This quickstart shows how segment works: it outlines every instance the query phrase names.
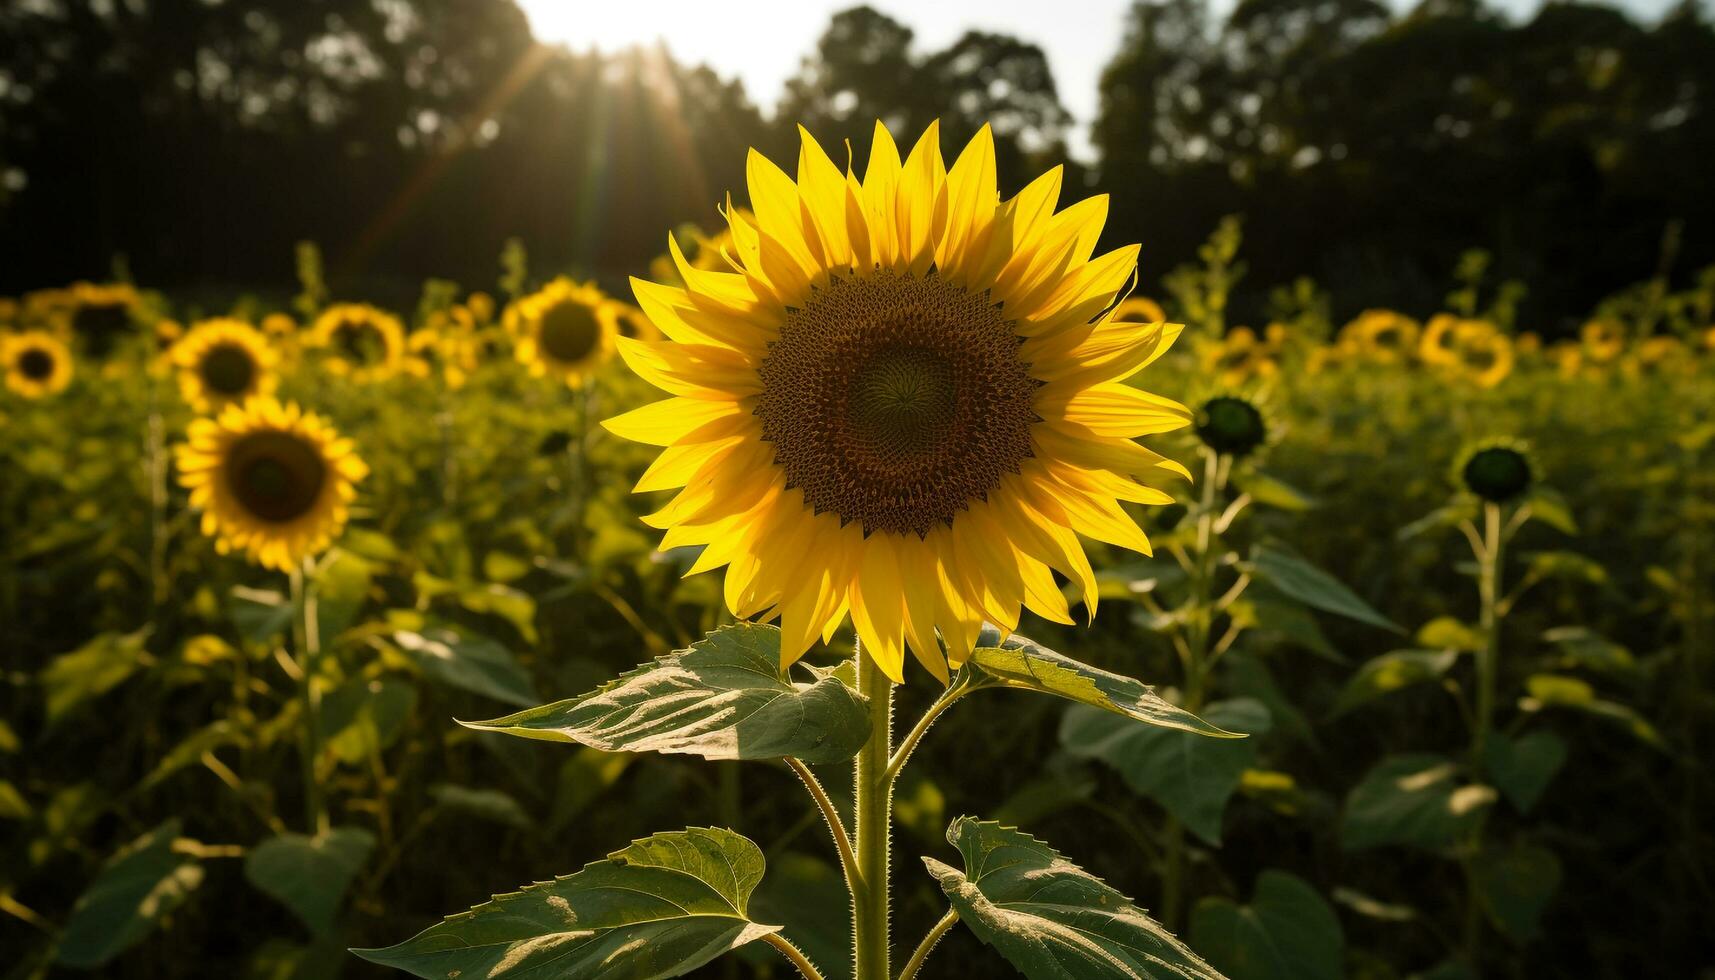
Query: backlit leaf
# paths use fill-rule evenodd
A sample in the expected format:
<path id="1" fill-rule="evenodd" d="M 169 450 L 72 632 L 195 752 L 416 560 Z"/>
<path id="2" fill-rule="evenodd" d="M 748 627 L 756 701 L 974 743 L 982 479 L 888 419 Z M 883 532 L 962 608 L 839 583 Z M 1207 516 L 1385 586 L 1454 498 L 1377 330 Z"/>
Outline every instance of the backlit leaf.
<path id="1" fill-rule="evenodd" d="M 471 728 L 551 741 L 573 742 L 608 751 L 687 753 L 714 759 L 768 759 L 792 756 L 813 764 L 849 760 L 867 740 L 870 726 L 864 699 L 837 677 L 823 674 L 810 683 L 794 683 L 779 666 L 779 630 L 771 626 L 743 623 L 721 628 L 691 646 L 636 669 L 583 696 L 533 708 L 495 720 L 464 723 Z"/>
<path id="2" fill-rule="evenodd" d="M 923 858 L 963 923 L 1030 980 L 1100 980 L 1104 978 L 1167 980 L 1217 980 L 1221 975 L 1119 892 L 1072 863 L 1045 844 L 1017 830 L 963 816 L 950 825 L 946 839 L 961 851 L 963 872 L 932 858 Z"/>
<path id="3" fill-rule="evenodd" d="M 640 840 L 571 875 L 532 885 L 446 919 L 391 948 L 353 950 L 362 958 L 425 978 L 480 977 L 486 980 L 537 980 L 541 978 L 623 977 L 639 980 L 682 976 L 725 952 L 779 930 L 749 919 L 747 904 L 764 871 L 764 855 L 754 843 L 729 830 L 693 828 Z"/>

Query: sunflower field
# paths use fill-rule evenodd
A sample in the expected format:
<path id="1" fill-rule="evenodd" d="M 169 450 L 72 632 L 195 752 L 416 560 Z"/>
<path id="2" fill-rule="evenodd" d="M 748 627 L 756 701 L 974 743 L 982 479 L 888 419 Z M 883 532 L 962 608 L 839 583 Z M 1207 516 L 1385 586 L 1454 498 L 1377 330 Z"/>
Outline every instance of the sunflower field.
<path id="1" fill-rule="evenodd" d="M 625 261 L 560 262 L 509 238 L 483 274 L 386 286 L 329 270 L 321 243 L 302 239 L 261 287 L 157 287 L 119 256 L 106 277 L 0 297 L 0 978 L 596 978 L 1415 980 L 1563 977 L 1715 978 L 1715 789 L 1705 764 L 1715 739 L 1715 270 L 1674 268 L 1682 229 L 1672 225 L 1655 275 L 1614 285 L 1568 322 L 1546 316 L 1492 252 L 1474 247 L 1396 302 L 1356 301 L 1306 275 L 1258 281 L 1248 219 L 1223 217 L 1170 269 L 1149 267 L 1124 215 L 1072 164 L 1031 165 L 1003 124 L 902 126 L 895 115 L 838 144 L 807 129 L 709 164 L 736 184 L 704 220 L 661 228 L 665 251 Z"/>

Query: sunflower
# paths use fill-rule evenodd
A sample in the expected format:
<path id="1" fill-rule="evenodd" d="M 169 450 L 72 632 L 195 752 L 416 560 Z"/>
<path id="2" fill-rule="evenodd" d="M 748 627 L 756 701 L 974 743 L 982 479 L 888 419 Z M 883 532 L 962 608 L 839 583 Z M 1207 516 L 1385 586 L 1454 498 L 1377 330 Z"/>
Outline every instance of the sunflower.
<path id="1" fill-rule="evenodd" d="M 348 440 L 341 438 L 322 418 L 271 398 L 258 398 L 242 404 L 228 404 L 216 418 L 197 419 L 188 430 L 188 443 L 176 448 L 180 483 L 191 491 L 191 505 L 202 510 L 202 532 L 214 538 L 222 554 L 238 548 L 263 566 L 286 572 L 300 566 L 304 559 L 324 549 L 344 528 L 356 485 L 369 471 Z"/>
<path id="2" fill-rule="evenodd" d="M 1598 318 L 1585 323 L 1580 331 L 1580 340 L 1585 360 L 1593 364 L 1608 364 L 1618 359 L 1626 348 L 1626 331 L 1623 324 L 1613 318 Z"/>
<path id="3" fill-rule="evenodd" d="M 1490 438 L 1470 444 L 1456 458 L 1453 473 L 1456 482 L 1481 499 L 1494 503 L 1503 503 L 1517 498 L 1527 491 L 1537 476 L 1538 469 L 1527 442 L 1509 438 Z"/>
<path id="4" fill-rule="evenodd" d="M 216 318 L 197 323 L 172 349 L 171 358 L 178 371 L 179 386 L 183 399 L 200 413 L 210 413 L 229 403 L 272 394 L 277 382 L 275 371 L 277 359 L 265 336 L 250 324 L 234 318 Z"/>
<path id="5" fill-rule="evenodd" d="M 1342 328 L 1339 338 L 1366 360 L 1377 363 L 1393 364 L 1407 362 L 1414 357 L 1420 338 L 1421 328 L 1416 320 L 1394 311 L 1383 309 L 1371 309 L 1363 312 Z"/>
<path id="6" fill-rule="evenodd" d="M 1275 345 L 1258 338 L 1252 328 L 1239 326 L 1231 329 L 1223 339 L 1205 345 L 1202 354 L 1202 362 L 1205 371 L 1216 375 L 1223 385 L 1239 385 L 1252 380 L 1271 377 L 1278 372 Z"/>
<path id="7" fill-rule="evenodd" d="M 1469 322 L 1447 313 L 1441 313 L 1431 318 L 1422 330 L 1418 346 L 1418 357 L 1426 364 L 1438 367 L 1452 366 L 1458 362 L 1452 350 L 1453 334 L 1461 323 Z"/>
<path id="8" fill-rule="evenodd" d="M 404 328 L 397 317 L 367 304 L 344 303 L 330 306 L 317 318 L 305 340 L 307 346 L 324 349 L 327 353 L 326 367 L 334 373 L 347 375 L 359 383 L 383 380 L 394 375 L 404 366 L 405 348 Z"/>
<path id="9" fill-rule="evenodd" d="M 647 340 L 659 340 L 662 336 L 646 315 L 639 309 L 629 304 L 620 303 L 617 309 L 617 324 L 619 336 L 629 338 Z"/>
<path id="10" fill-rule="evenodd" d="M 620 306 L 591 284 L 579 285 L 561 276 L 537 292 L 518 301 L 507 312 L 507 325 L 517 338 L 516 357 L 534 376 L 556 378 L 575 385 L 602 365 L 612 353 L 619 330 Z"/>
<path id="11" fill-rule="evenodd" d="M 32 330 L 0 337 L 0 365 L 4 366 L 6 387 L 23 398 L 36 399 L 58 393 L 69 385 L 73 372 L 72 355 L 63 341 L 47 331 Z"/>
<path id="12" fill-rule="evenodd" d="M 1183 326 L 1118 320 L 1108 312 L 1135 270 L 1137 245 L 1091 258 L 1107 211 L 1101 197 L 1056 212 L 1064 171 L 1055 167 L 1007 202 L 998 200 L 992 133 L 985 125 L 948 170 L 939 151 L 939 124 L 932 124 L 903 162 L 891 137 L 878 122 L 866 174 L 842 173 L 804 130 L 796 182 L 753 149 L 747 165 L 754 219 L 727 206 L 738 271 L 700 271 L 668 240 L 684 287 L 632 280 L 639 304 L 670 341 L 619 340 L 621 355 L 642 377 L 675 396 L 607 421 L 617 435 L 666 448 L 637 484 L 638 491 L 684 488 L 646 523 L 667 530 L 660 547 L 706 546 L 691 571 L 727 566 L 724 594 L 735 616 L 781 619 L 783 664 L 797 660 L 817 638 L 830 639 L 849 612 L 867 657 L 893 680 L 903 681 L 906 649 L 939 679 L 970 654 L 985 619 L 1012 632 L 1024 606 L 1053 621 L 1072 622 L 1054 571 L 1078 586 L 1093 615 L 1097 588 L 1079 534 L 1148 554 L 1151 546 L 1120 501 L 1161 505 L 1173 498 L 1135 478 L 1187 471 L 1131 440 L 1188 425 L 1189 409 L 1124 382 L 1164 352 Z"/>
<path id="13" fill-rule="evenodd" d="M 64 315 L 71 330 L 79 339 L 86 353 L 95 358 L 107 357 L 125 333 L 132 329 L 140 298 L 135 288 L 127 284 L 97 284 L 82 282 L 73 285 L 64 299 Z"/>
<path id="14" fill-rule="evenodd" d="M 1117 319 L 1129 322 L 1156 323 L 1166 321 L 1166 315 L 1162 307 L 1152 299 L 1140 296 L 1132 296 L 1123 301 L 1115 310 L 1112 316 Z"/>
<path id="15" fill-rule="evenodd" d="M 1449 348 L 1453 358 L 1447 369 L 1478 387 L 1493 388 L 1510 374 L 1514 365 L 1514 356 L 1511 341 L 1493 325 L 1482 321 L 1460 321 L 1452 332 Z"/>
<path id="16" fill-rule="evenodd" d="M 465 318 L 440 316 L 429 326 L 411 333 L 408 344 L 413 372 L 425 377 L 438 368 L 444 383 L 451 390 L 462 389 L 478 366 L 481 344 L 479 333 L 469 324 L 466 313 Z"/>
<path id="17" fill-rule="evenodd" d="M 1197 436 L 1205 445 L 1219 454 L 1242 458 L 1264 444 L 1271 435 L 1264 414 L 1255 401 L 1240 394 L 1228 393 L 1209 398 L 1196 410 L 1194 425 Z"/>

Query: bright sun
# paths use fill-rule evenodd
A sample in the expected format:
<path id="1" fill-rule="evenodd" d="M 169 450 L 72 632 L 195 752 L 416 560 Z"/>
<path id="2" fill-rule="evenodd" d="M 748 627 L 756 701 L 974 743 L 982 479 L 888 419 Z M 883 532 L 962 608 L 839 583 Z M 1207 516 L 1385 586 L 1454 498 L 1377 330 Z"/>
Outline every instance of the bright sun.
<path id="1" fill-rule="evenodd" d="M 594 47 L 608 51 L 639 45 L 649 45 L 664 37 L 670 43 L 688 28 L 683 16 L 695 7 L 668 2 L 628 3 L 621 0 L 516 0 L 530 21 L 535 37 L 541 42 L 564 44 L 577 51 Z"/>

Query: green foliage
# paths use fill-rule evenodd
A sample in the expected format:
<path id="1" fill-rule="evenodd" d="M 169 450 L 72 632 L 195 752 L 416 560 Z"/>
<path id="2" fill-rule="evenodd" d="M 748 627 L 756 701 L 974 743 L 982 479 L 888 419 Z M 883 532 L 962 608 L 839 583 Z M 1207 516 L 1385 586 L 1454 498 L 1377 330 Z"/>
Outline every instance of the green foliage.
<path id="1" fill-rule="evenodd" d="M 332 829 L 314 837 L 288 833 L 263 841 L 247 855 L 244 866 L 245 877 L 259 890 L 284 904 L 317 936 L 326 936 L 332 932 L 340 903 L 349 885 L 362 868 L 375 846 L 375 837 L 363 829 L 344 827 Z"/>
<path id="2" fill-rule="evenodd" d="M 1256 738 L 1211 739 L 1169 729 L 1131 724 L 1130 719 L 1092 708 L 1076 706 L 1066 712 L 1060 730 L 1061 747 L 1075 756 L 1097 759 L 1118 771 L 1134 791 L 1152 798 L 1185 823 L 1192 832 L 1212 844 L 1220 843 L 1223 814 L 1245 771 L 1255 763 L 1258 750 Z M 1228 732 L 1259 736 L 1269 730 L 1272 720 L 1266 707 L 1251 698 L 1211 703 L 1202 713 L 1208 723 Z"/>
<path id="3" fill-rule="evenodd" d="M 1453 649 L 1436 650 L 1401 650 L 1389 652 L 1365 662 L 1347 682 L 1335 701 L 1333 714 L 1342 714 L 1385 695 L 1411 686 L 1437 681 L 1449 671 L 1458 658 L 1459 652 Z"/>
<path id="4" fill-rule="evenodd" d="M 1252 549 L 1251 560 L 1256 575 L 1290 597 L 1309 606 L 1385 629 L 1401 632 L 1397 625 L 1377 611 L 1338 580 L 1276 543 L 1264 542 Z"/>
<path id="5" fill-rule="evenodd" d="M 993 633 L 987 633 L 967 662 L 962 680 L 975 690 L 987 687 L 1002 687 L 1034 691 L 1054 695 L 1153 726 L 1221 738 L 1241 738 L 1243 733 L 1226 731 L 1161 698 L 1152 689 L 1135 680 L 1085 665 L 1018 635 L 1011 636 L 997 646 L 992 644 Z"/>
<path id="6" fill-rule="evenodd" d="M 963 871 L 926 856 L 924 862 L 965 924 L 1030 980 L 1094 980 L 1098 978 L 1148 978 L 1162 980 L 1218 980 L 1222 975 L 1142 912 L 1131 900 L 1070 862 L 1043 843 L 1015 829 L 962 816 L 949 825 L 947 837 L 963 857 Z"/>
<path id="7" fill-rule="evenodd" d="M 1205 952 L 1211 964 L 1232 980 L 1340 980 L 1343 976 L 1344 935 L 1335 911 L 1314 887 L 1295 875 L 1272 868 L 1259 874 L 1251 902 L 1246 906 L 1218 896 L 1200 901 L 1191 920 L 1191 945 Z"/>
<path id="8" fill-rule="evenodd" d="M 422 977 L 477 976 L 498 980 L 543 976 L 603 976 L 612 968 L 641 980 L 681 976 L 726 952 L 779 930 L 750 920 L 747 905 L 764 871 L 763 851 L 746 839 L 728 830 L 692 828 L 642 839 L 571 875 L 531 885 L 444 920 L 395 947 L 354 950 L 365 959 Z"/>
<path id="9" fill-rule="evenodd" d="M 1340 829 L 1341 845 L 1353 850 L 1392 845 L 1408 845 L 1435 850 L 1450 847 L 1470 834 L 1480 824 L 1497 797 L 1492 787 L 1463 780 L 1458 765 L 1442 756 L 1420 753 L 1389 757 L 1370 770 L 1348 795 Z"/>
<path id="10" fill-rule="evenodd" d="M 196 859 L 174 849 L 183 825 L 173 818 L 116 852 L 76 903 L 59 941 L 58 961 L 64 965 L 85 968 L 100 967 L 137 942 L 180 907 L 203 882 L 204 870 Z"/>
<path id="11" fill-rule="evenodd" d="M 780 667 L 779 630 L 770 626 L 739 624 L 718 630 L 688 648 L 644 665 L 588 694 L 487 721 L 466 723 L 467 727 L 542 740 L 578 743 L 609 751 L 644 751 L 697 754 L 709 759 L 769 759 L 791 756 L 813 764 L 851 759 L 870 734 L 863 698 L 832 673 L 819 673 L 811 683 L 794 683 Z"/>
<path id="12" fill-rule="evenodd" d="M 1473 875 L 1484 910 L 1497 928 L 1514 941 L 1524 942 L 1536 936 L 1541 915 L 1559 887 L 1562 877 L 1562 866 L 1554 853 L 1540 846 L 1520 844 L 1503 848 L 1486 848 L 1475 857 Z"/>

